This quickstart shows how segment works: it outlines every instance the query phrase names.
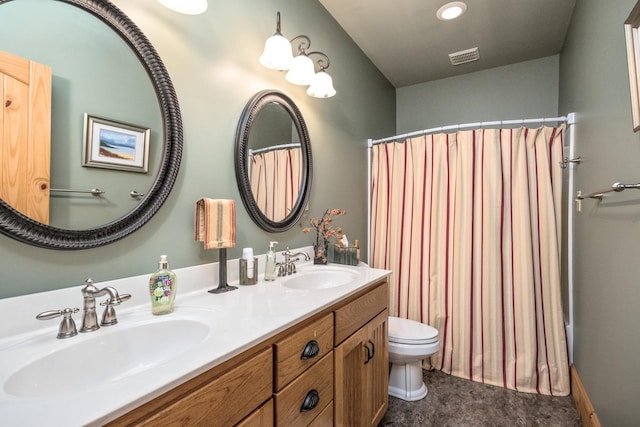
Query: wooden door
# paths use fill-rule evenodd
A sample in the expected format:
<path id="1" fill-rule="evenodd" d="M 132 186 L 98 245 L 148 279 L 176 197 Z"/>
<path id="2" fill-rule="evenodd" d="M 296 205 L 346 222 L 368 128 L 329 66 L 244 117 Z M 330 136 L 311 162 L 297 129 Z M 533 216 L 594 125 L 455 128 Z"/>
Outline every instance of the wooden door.
<path id="1" fill-rule="evenodd" d="M 45 224 L 49 224 L 50 156 L 51 112 L 51 67 L 5 52 L 0 51 L 0 97 L 3 107 L 0 113 L 0 198 L 24 215 Z"/>

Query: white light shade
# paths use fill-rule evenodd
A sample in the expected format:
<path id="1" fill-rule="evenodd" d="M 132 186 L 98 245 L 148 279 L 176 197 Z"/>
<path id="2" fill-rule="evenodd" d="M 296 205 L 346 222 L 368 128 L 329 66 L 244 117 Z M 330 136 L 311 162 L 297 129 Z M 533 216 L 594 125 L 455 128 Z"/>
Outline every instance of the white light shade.
<path id="1" fill-rule="evenodd" d="M 467 7 L 465 3 L 461 1 L 455 1 L 448 3 L 439 8 L 436 14 L 439 20 L 450 20 L 455 19 L 462 15 L 466 11 Z"/>
<path id="2" fill-rule="evenodd" d="M 300 54 L 294 58 L 290 68 L 285 77 L 290 83 L 298 85 L 310 85 L 314 79 L 315 73 L 313 61 L 305 54 Z"/>
<path id="3" fill-rule="evenodd" d="M 313 97 L 320 98 L 326 98 L 334 96 L 336 94 L 336 90 L 334 89 L 331 76 L 323 71 L 319 71 L 321 72 L 316 73 L 313 80 L 311 84 L 307 90 L 307 94 Z"/>
<path id="4" fill-rule="evenodd" d="M 267 39 L 265 43 L 265 47 L 263 52 L 259 59 L 260 64 L 267 68 L 280 71 L 289 69 L 293 60 L 291 45 L 289 41 L 285 37 L 278 33 L 277 33 Z"/>
<path id="5" fill-rule="evenodd" d="M 195 15 L 200 14 L 206 11 L 208 4 L 207 0 L 158 0 L 159 3 L 168 8 L 179 13 L 191 15 Z"/>

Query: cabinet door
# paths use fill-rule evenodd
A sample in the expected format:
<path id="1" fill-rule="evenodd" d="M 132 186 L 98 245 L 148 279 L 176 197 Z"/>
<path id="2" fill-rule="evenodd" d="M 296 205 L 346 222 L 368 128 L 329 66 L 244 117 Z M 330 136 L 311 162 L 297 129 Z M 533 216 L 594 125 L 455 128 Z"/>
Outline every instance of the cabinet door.
<path id="1" fill-rule="evenodd" d="M 334 392 L 334 414 L 336 426 L 354 427 L 364 425 L 363 418 L 364 412 L 363 397 L 361 393 L 364 383 L 365 349 L 363 345 L 367 331 L 363 328 L 353 334 L 334 350 L 335 361 L 334 370 L 335 377 Z"/>
<path id="2" fill-rule="evenodd" d="M 334 413 L 336 426 L 356 427 L 361 426 L 376 426 L 382 418 L 388 406 L 388 360 L 387 337 L 387 310 L 385 310 L 352 335 L 334 350 L 335 360 Z"/>
<path id="3" fill-rule="evenodd" d="M 363 397 L 366 397 L 364 404 L 365 408 L 364 425 L 371 426 L 377 426 L 386 412 L 388 405 L 388 339 L 387 334 L 388 312 L 389 311 L 385 310 L 371 321 L 367 326 L 367 342 L 365 343 L 371 355 L 366 357 L 370 360 L 363 366 L 365 367 Z"/>

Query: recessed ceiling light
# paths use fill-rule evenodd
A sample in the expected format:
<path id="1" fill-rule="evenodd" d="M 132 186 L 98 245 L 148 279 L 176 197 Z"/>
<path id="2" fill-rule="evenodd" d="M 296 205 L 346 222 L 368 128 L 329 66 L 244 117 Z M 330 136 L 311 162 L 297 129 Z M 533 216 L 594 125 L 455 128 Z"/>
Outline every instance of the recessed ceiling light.
<path id="1" fill-rule="evenodd" d="M 460 1 L 455 1 L 446 4 L 439 8 L 437 12 L 438 19 L 443 20 L 451 20 L 457 18 L 462 15 L 466 11 L 467 7 L 465 3 Z"/>

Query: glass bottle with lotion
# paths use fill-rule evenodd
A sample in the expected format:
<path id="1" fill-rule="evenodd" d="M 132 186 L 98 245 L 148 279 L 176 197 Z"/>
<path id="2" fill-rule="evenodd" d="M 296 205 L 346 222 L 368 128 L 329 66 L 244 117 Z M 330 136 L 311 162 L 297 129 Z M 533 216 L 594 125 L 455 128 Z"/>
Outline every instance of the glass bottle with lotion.
<path id="1" fill-rule="evenodd" d="M 159 265 L 159 270 L 152 274 L 149 281 L 149 287 L 152 309 L 152 314 L 157 315 L 169 314 L 174 310 L 174 302 L 176 291 L 176 275 L 168 269 L 167 255 L 161 255 Z"/>

